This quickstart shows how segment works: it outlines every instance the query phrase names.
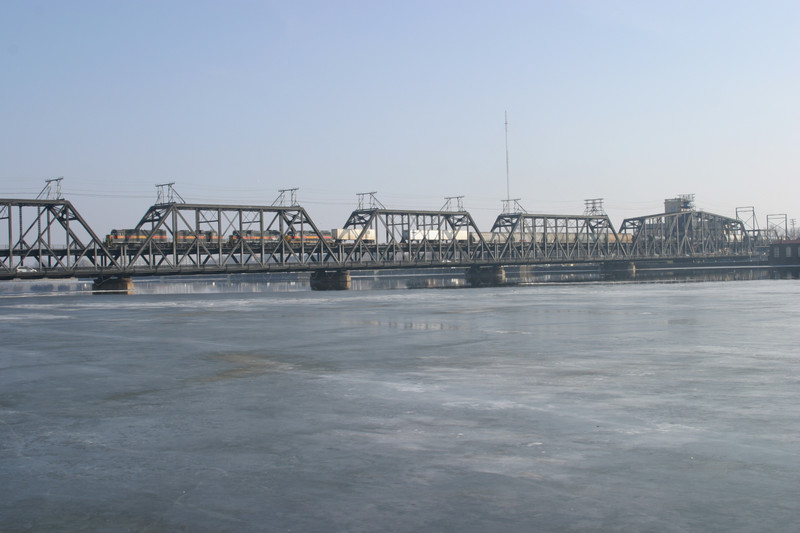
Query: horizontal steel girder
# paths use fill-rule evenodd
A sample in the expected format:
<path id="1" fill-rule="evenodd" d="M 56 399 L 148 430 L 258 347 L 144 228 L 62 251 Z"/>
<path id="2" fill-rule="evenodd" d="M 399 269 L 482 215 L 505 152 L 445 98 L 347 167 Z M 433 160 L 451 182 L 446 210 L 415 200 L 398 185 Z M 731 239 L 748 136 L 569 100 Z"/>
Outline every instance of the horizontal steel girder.
<path id="1" fill-rule="evenodd" d="M 321 230 L 300 206 L 252 206 L 173 203 L 152 205 L 134 228 L 118 231 L 122 238 L 99 238 L 68 201 L 0 199 L 0 279 L 61 277 L 138 276 L 248 272 L 283 272 L 340 269 L 367 269 L 605 261 L 655 257 L 711 257 L 744 256 L 753 253 L 753 243 L 739 220 L 693 211 L 627 219 L 618 233 L 606 215 L 582 215 L 574 216 L 514 213 L 498 216 L 490 232 L 481 232 L 467 211 L 416 211 L 372 209 L 354 211 L 343 226 L 350 231 L 347 239 L 335 240 L 330 232 Z"/>

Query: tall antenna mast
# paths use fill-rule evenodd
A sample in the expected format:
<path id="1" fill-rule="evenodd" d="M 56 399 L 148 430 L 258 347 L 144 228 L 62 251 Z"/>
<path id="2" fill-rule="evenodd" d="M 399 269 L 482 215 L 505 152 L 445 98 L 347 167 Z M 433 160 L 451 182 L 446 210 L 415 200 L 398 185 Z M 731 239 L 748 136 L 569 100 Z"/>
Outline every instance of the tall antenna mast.
<path id="1" fill-rule="evenodd" d="M 509 163 L 508 140 L 508 126 L 507 111 L 505 111 L 505 139 L 506 161 L 506 173 L 507 195 L 506 200 L 503 200 L 503 213 L 524 212 L 524 210 L 519 203 L 519 199 L 512 199 L 510 195 L 510 180 Z"/>
<path id="2" fill-rule="evenodd" d="M 506 169 L 507 193 L 507 201 L 509 204 L 511 199 L 510 194 L 510 180 L 509 163 L 508 140 L 508 128 L 507 111 L 505 111 L 505 147 Z"/>

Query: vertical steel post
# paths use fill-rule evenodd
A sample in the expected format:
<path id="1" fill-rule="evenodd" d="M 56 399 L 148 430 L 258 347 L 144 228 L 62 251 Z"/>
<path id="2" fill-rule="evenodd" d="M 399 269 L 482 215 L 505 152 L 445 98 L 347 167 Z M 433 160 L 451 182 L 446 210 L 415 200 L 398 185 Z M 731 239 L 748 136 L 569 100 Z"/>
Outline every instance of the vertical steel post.
<path id="1" fill-rule="evenodd" d="M 218 207 L 217 212 L 217 231 L 218 235 L 222 235 L 222 209 Z M 223 262 L 223 251 L 221 245 L 218 249 L 218 265 L 221 266 Z"/>
<path id="2" fill-rule="evenodd" d="M 12 211 L 12 207 L 9 203 L 6 208 L 7 212 L 8 228 L 8 235 L 9 253 L 8 264 L 10 270 L 13 265 L 14 254 L 13 237 L 13 228 Z"/>

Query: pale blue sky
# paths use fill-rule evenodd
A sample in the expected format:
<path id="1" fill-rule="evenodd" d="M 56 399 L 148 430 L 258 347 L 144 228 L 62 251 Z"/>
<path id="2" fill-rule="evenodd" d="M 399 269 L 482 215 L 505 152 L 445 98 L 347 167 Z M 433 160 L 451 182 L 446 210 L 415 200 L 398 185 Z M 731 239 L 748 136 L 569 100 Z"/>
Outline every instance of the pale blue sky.
<path id="1" fill-rule="evenodd" d="M 800 1 L 567 1 L 494 2 L 442 1 L 0 1 L 0 197 L 35 197 L 48 177 L 64 176 L 63 192 L 98 232 L 133 225 L 155 199 L 155 184 L 175 180 L 178 192 L 189 202 L 270 204 L 282 188 L 299 187 L 298 198 L 321 228 L 341 226 L 357 203 L 356 193 L 371 191 L 389 208 L 439 209 L 447 196 L 458 196 L 487 231 L 507 195 L 503 113 L 509 116 L 510 190 L 529 212 L 581 214 L 584 199 L 601 197 L 617 228 L 623 218 L 662 212 L 664 198 L 693 193 L 699 208 L 732 217 L 739 206 L 754 206 L 762 227 L 767 214 L 784 213 L 800 219 Z"/>

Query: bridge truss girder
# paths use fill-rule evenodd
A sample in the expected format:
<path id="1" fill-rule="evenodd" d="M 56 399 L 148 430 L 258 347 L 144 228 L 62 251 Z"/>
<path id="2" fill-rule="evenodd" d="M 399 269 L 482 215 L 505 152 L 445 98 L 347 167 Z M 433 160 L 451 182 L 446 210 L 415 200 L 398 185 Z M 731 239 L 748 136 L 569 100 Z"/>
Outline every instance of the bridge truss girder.
<path id="1" fill-rule="evenodd" d="M 93 231 L 69 201 L 62 200 L 1 199 L 0 204 L 0 280 L 18 276 L 31 278 L 46 277 L 67 277 L 82 273 L 101 272 L 106 269 L 119 267 L 118 263 L 109 256 L 101 239 L 96 236 Z"/>
<path id="2" fill-rule="evenodd" d="M 155 270 L 201 270 L 215 271 L 238 270 L 264 270 L 271 266 L 339 263 L 328 241 L 302 207 L 296 206 L 234 206 L 176 203 L 151 206 L 134 229 L 138 231 L 147 230 L 148 236 L 141 244 L 131 248 L 119 247 L 120 262 L 127 268 L 134 268 L 139 265 Z M 162 230 L 167 235 L 162 242 L 157 236 Z"/>
<path id="3" fill-rule="evenodd" d="M 631 257 L 704 257 L 742 255 L 753 252 L 753 242 L 742 221 L 701 211 L 689 210 L 628 219 L 624 220 L 619 233 L 629 240 L 629 253 Z"/>
<path id="4" fill-rule="evenodd" d="M 560 261 L 617 258 L 625 257 L 625 250 L 621 239 L 607 215 L 559 215 L 516 213 L 505 213 L 498 216 L 492 227 L 492 241 L 496 243 L 500 257 L 518 261 Z"/>
<path id="5" fill-rule="evenodd" d="M 344 227 L 356 230 L 357 238 L 335 243 L 315 225 L 303 208 L 296 206 L 233 206 L 175 203 L 154 204 L 137 224 L 135 232 L 146 231 L 147 238 L 134 244 L 112 244 L 97 237 L 69 201 L 0 199 L 0 279 L 64 277 L 103 277 L 116 276 L 366 268 L 583 261 L 670 257 L 715 257 L 752 255 L 756 245 L 741 220 L 691 210 L 625 220 L 621 230 L 617 233 L 606 215 L 561 216 L 522 213 L 500 214 L 489 234 L 481 233 L 468 211 L 407 211 L 370 208 L 353 212 Z M 233 238 L 249 233 L 262 238 Z"/>
<path id="6" fill-rule="evenodd" d="M 410 211 L 377 208 L 353 211 L 343 228 L 358 230 L 358 236 L 343 256 L 343 262 L 349 264 L 355 263 L 400 264 L 468 263 L 495 259 L 470 214 L 464 211 Z M 376 238 L 372 241 L 365 238 L 371 229 Z"/>

